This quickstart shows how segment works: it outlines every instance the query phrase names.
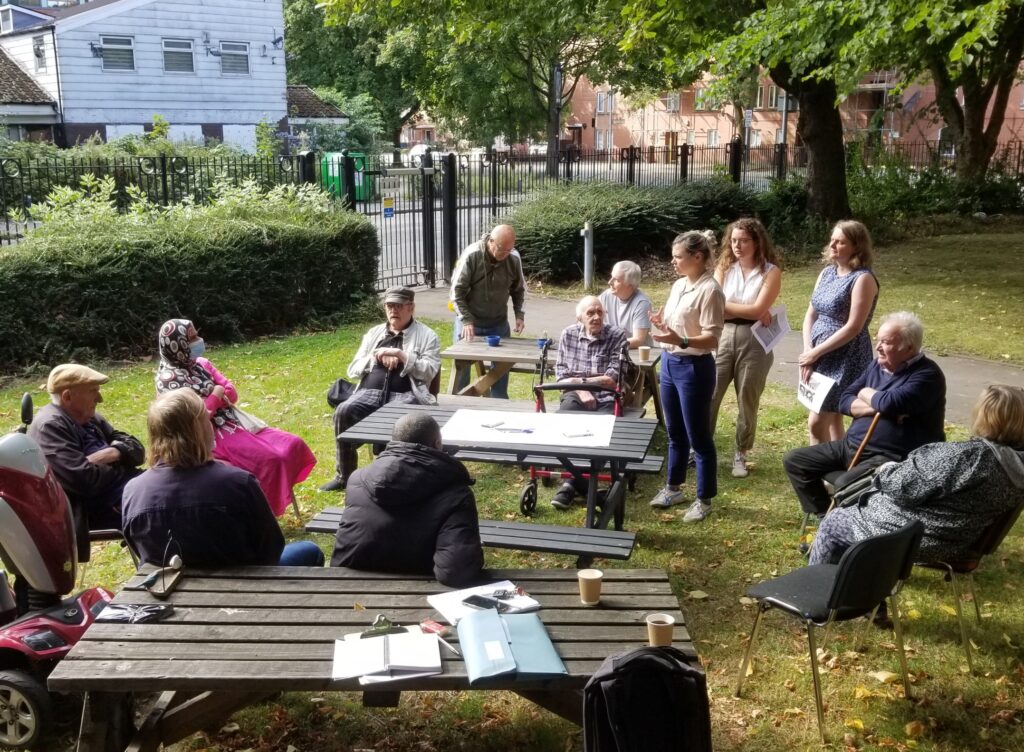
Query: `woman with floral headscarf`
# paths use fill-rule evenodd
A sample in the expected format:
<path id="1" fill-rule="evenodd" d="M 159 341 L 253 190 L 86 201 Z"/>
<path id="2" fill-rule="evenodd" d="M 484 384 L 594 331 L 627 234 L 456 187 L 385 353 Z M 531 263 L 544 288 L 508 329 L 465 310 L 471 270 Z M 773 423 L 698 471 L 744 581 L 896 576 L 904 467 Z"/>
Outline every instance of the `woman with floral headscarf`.
<path id="1" fill-rule="evenodd" d="M 190 320 L 172 318 L 161 326 L 158 337 L 160 358 L 156 379 L 157 394 L 184 388 L 192 389 L 203 399 L 213 424 L 215 440 L 214 457 L 251 473 L 257 478 L 274 514 L 279 517 L 291 502 L 299 511 L 291 488 L 307 478 L 317 461 L 301 437 L 270 427 L 253 434 L 241 426 L 232 407 L 238 400 L 238 393 L 231 381 L 222 375 L 203 354 L 206 345 Z"/>

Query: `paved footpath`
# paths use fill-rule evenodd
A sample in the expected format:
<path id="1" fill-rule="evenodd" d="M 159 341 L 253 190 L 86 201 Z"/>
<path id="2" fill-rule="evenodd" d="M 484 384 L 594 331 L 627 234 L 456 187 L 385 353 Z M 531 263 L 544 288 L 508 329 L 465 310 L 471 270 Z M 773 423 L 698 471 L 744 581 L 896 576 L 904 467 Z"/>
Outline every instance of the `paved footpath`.
<path id="1" fill-rule="evenodd" d="M 946 418 L 947 422 L 965 425 L 969 423 L 971 409 L 980 391 L 990 383 L 1002 383 L 1024 386 L 1024 368 L 974 358 L 930 356 L 940 365 L 946 377 L 947 385 L 947 399 Z M 528 294 L 525 306 L 526 314 L 526 336 L 538 336 L 545 331 L 554 339 L 575 317 L 575 303 L 544 296 Z M 770 379 L 778 383 L 795 387 L 797 375 L 797 359 L 802 349 L 801 332 L 790 332 L 776 350 L 776 356 Z M 443 287 L 431 289 L 418 289 L 416 297 L 417 316 L 445 320 L 454 317 L 448 308 L 448 289 Z M 927 346 L 927 330 L 924 339 Z"/>

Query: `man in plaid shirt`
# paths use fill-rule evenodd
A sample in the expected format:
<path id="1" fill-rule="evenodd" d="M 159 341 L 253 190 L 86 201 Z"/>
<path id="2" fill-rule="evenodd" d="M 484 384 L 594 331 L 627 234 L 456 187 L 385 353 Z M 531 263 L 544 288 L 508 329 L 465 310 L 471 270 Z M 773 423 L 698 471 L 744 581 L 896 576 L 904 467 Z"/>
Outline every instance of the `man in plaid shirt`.
<path id="1" fill-rule="evenodd" d="M 621 352 L 627 345 L 626 333 L 619 328 L 604 323 L 605 313 L 601 300 L 594 296 L 585 296 L 576 306 L 577 323 L 565 328 L 560 337 L 555 372 L 558 383 L 578 383 L 597 384 L 613 388 L 618 384 Z M 610 414 L 614 413 L 614 393 L 610 391 L 596 392 L 569 389 L 562 394 L 559 412 L 588 411 Z M 584 493 L 585 487 L 575 488 L 573 482 L 566 481 L 553 500 L 552 506 L 560 510 L 569 509 L 577 492 Z"/>

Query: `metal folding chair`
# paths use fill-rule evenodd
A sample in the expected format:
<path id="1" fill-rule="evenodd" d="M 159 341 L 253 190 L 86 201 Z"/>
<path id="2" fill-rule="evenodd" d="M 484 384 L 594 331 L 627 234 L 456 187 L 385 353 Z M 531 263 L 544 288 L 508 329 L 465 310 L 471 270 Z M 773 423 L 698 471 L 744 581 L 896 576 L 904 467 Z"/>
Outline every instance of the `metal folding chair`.
<path id="1" fill-rule="evenodd" d="M 958 574 L 965 579 L 974 605 L 977 624 L 981 625 L 981 614 L 974 587 L 973 573 L 980 565 L 983 558 L 995 552 L 1012 528 L 1024 509 L 1023 502 L 992 522 L 983 532 L 971 547 L 971 552 L 964 558 L 955 560 L 928 562 L 918 562 L 916 566 L 945 571 L 945 580 L 950 583 L 954 596 L 954 601 L 961 637 L 969 669 L 973 673 L 974 669 L 970 641 L 967 635 L 967 629 L 962 610 L 961 597 L 962 591 L 957 582 Z"/>
<path id="2" fill-rule="evenodd" d="M 746 595 L 758 601 L 758 610 L 748 644 L 742 660 L 735 693 L 738 698 L 764 613 L 773 608 L 803 620 L 806 624 L 819 731 L 822 743 L 827 744 L 817 655 L 816 628 L 826 627 L 825 640 L 832 622 L 852 620 L 869 614 L 873 617 L 883 600 L 889 597 L 902 670 L 905 697 L 911 697 L 899 608 L 898 594 L 905 580 L 909 577 L 924 529 L 923 522 L 916 521 L 895 532 L 873 537 L 859 542 L 847 550 L 838 564 L 820 564 L 803 567 L 780 577 L 759 583 L 748 590 Z"/>

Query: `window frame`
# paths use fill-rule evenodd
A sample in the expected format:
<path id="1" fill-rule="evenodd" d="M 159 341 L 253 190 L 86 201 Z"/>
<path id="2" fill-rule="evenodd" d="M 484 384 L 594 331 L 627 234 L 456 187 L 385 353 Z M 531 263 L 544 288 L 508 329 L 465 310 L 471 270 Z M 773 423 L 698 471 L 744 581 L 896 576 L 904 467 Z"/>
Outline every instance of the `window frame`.
<path id="1" fill-rule="evenodd" d="M 709 129 L 706 134 L 707 143 L 708 147 L 717 148 L 719 145 L 719 133 L 717 129 Z"/>
<path id="2" fill-rule="evenodd" d="M 132 72 L 136 72 L 137 68 L 134 52 L 134 37 L 129 35 L 109 34 L 100 34 L 100 47 L 102 48 L 101 65 L 101 69 L 105 72 L 125 73 Z M 126 51 L 130 53 L 131 57 L 131 67 L 108 67 L 108 62 L 106 54 L 109 48 L 112 51 Z M 111 40 L 125 40 L 129 43 L 125 45 L 118 43 L 111 43 Z"/>
<path id="3" fill-rule="evenodd" d="M 47 72 L 46 39 L 45 35 L 39 35 L 32 38 L 32 45 L 34 64 L 34 72 Z M 41 55 L 36 54 L 37 49 L 42 51 Z"/>
<path id="4" fill-rule="evenodd" d="M 5 34 L 13 31 L 15 26 L 14 21 L 14 11 L 10 8 L 4 8 L 0 13 L 0 33 Z"/>
<path id="5" fill-rule="evenodd" d="M 679 113 L 681 109 L 681 99 L 679 91 L 673 91 L 666 94 L 662 100 L 665 106 L 665 111 L 669 113 Z"/>
<path id="6" fill-rule="evenodd" d="M 194 75 L 196 72 L 195 57 L 195 43 L 193 39 L 171 37 L 171 38 L 161 38 L 161 47 L 163 67 L 163 72 L 173 74 Z M 191 70 L 173 70 L 168 68 L 168 53 L 175 55 L 184 55 L 186 51 L 182 49 L 167 48 L 169 42 L 173 44 L 188 44 L 188 53 L 191 63 Z"/>
<path id="7" fill-rule="evenodd" d="M 221 64 L 221 75 L 234 76 L 251 76 L 252 72 L 250 59 L 251 47 L 249 42 L 227 41 L 220 41 L 219 48 Z M 245 61 L 245 71 L 225 70 L 225 60 L 230 59 L 244 59 Z M 244 46 L 245 49 L 244 56 L 240 50 L 226 50 L 224 45 L 233 45 Z"/>

